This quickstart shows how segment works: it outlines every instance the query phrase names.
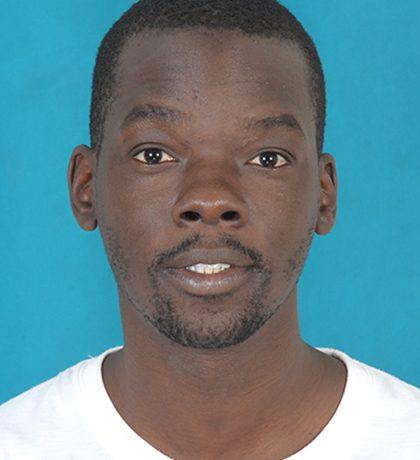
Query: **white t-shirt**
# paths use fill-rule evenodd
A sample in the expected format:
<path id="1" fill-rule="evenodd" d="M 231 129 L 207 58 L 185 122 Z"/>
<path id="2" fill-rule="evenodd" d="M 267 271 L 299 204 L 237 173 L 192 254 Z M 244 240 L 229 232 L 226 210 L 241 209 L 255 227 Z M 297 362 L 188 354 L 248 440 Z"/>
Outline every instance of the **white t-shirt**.
<path id="1" fill-rule="evenodd" d="M 94 460 L 130 460 L 165 459 L 169 458 L 137 435 L 117 412 L 106 391 L 102 378 L 101 365 L 106 355 L 123 347 L 119 346 L 108 349 L 98 356 L 84 360 L 12 399 L 0 406 L 0 460 L 23 460 L 30 459 L 67 460 L 71 459 Z M 343 397 L 334 415 L 318 436 L 301 450 L 287 458 L 287 460 L 420 460 L 420 389 L 378 369 L 357 361 L 340 350 L 328 348 L 317 349 L 341 359 L 347 367 L 348 375 Z"/>

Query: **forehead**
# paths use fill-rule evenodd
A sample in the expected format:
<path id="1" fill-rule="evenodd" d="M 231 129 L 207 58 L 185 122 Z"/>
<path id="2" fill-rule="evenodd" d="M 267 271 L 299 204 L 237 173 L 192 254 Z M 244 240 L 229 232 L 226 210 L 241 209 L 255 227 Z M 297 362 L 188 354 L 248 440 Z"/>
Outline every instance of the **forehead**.
<path id="1" fill-rule="evenodd" d="M 244 117 L 270 111 L 290 113 L 297 118 L 308 136 L 315 136 L 314 113 L 308 83 L 308 67 L 301 51 L 295 44 L 277 39 L 245 35 L 238 31 L 214 30 L 196 28 L 189 30 L 171 30 L 167 31 L 147 30 L 129 39 L 121 52 L 117 69 L 113 108 L 114 117 L 120 118 L 127 114 L 134 105 L 144 102 L 155 102 L 163 100 L 185 112 L 208 126 L 208 123 L 226 125 L 227 120 L 237 119 L 242 113 Z"/>

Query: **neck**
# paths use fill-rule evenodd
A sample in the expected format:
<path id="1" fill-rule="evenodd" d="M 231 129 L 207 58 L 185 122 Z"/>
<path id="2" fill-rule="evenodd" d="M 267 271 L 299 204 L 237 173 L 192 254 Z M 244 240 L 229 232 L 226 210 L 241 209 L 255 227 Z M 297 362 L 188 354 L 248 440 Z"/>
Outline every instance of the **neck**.
<path id="1" fill-rule="evenodd" d="M 255 443 L 255 439 L 262 438 L 270 424 L 272 434 L 279 430 L 283 433 L 293 431 L 295 425 L 300 430 L 314 431 L 310 419 L 306 413 L 315 400 L 320 402 L 319 392 L 331 387 L 331 375 L 337 376 L 337 363 L 331 363 L 333 359 L 309 346 L 301 340 L 297 315 L 297 294 L 295 288 L 286 300 L 264 326 L 245 342 L 219 350 L 203 350 L 184 347 L 174 343 L 158 332 L 120 295 L 120 303 L 125 341 L 124 349 L 108 356 L 103 365 L 104 383 L 115 406 L 127 423 L 142 437 L 165 452 L 206 452 L 210 443 L 217 444 L 213 452 L 224 452 L 233 446 L 244 445 L 244 440 Z"/>

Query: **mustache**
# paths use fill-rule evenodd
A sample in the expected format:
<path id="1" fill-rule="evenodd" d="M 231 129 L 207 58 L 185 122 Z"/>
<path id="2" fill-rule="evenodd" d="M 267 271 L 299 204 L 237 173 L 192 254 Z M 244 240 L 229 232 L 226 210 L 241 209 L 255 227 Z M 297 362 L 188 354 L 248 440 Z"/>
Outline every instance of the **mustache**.
<path id="1" fill-rule="evenodd" d="M 216 240 L 210 241 L 198 233 L 196 233 L 191 235 L 174 247 L 158 254 L 152 265 L 152 269 L 158 270 L 165 266 L 173 258 L 184 252 L 202 245 L 205 241 L 206 247 L 210 248 L 227 247 L 248 257 L 252 260 L 256 270 L 260 270 L 264 271 L 264 264 L 262 255 L 254 249 L 244 245 L 235 238 L 228 234 L 222 233 Z"/>

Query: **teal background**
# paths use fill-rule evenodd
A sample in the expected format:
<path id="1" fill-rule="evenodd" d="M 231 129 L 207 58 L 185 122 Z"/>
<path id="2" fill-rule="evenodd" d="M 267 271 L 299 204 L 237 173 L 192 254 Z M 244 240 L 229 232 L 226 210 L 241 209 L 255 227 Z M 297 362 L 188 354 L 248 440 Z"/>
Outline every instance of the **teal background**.
<path id="1" fill-rule="evenodd" d="M 299 314 L 303 338 L 312 345 L 339 348 L 357 359 L 384 370 L 420 387 L 419 229 L 420 109 L 419 79 L 420 75 L 420 4 L 415 0 L 289 0 L 284 3 L 302 22 L 317 44 L 325 68 L 328 96 L 328 115 L 325 150 L 335 154 L 339 176 L 339 204 L 337 225 L 329 236 L 315 238 L 300 284 Z M 71 212 L 66 181 L 67 165 L 73 146 L 88 142 L 88 117 L 91 77 L 97 46 L 108 28 L 132 2 L 122 0 L 1 1 L 0 23 L 1 43 L 0 102 L 0 202 L 1 210 L 0 233 L 0 403 L 45 380 L 81 360 L 123 342 L 115 283 L 107 261 L 98 230 L 89 234 L 79 228 Z"/>

